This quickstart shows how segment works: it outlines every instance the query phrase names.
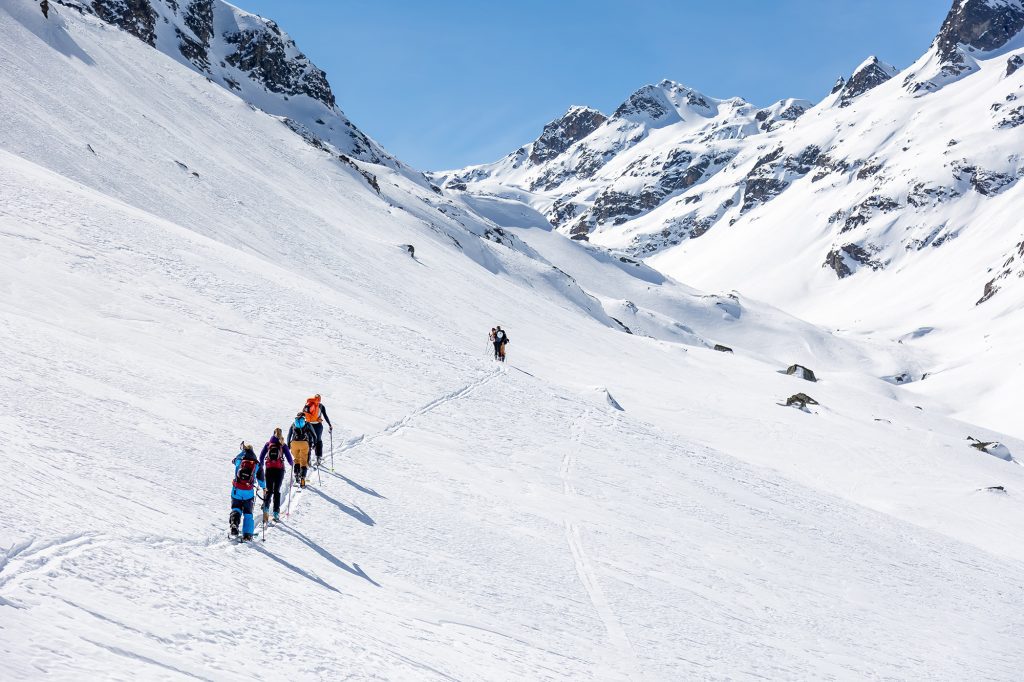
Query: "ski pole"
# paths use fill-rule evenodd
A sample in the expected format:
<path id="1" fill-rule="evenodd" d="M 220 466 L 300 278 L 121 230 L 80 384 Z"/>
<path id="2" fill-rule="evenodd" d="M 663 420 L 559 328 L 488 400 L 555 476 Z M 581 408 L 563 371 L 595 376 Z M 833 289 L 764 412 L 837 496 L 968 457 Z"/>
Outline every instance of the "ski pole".
<path id="1" fill-rule="evenodd" d="M 292 473 L 289 477 L 288 499 L 286 511 L 286 519 L 290 519 L 290 508 L 292 500 L 292 488 L 294 481 L 294 474 Z"/>
<path id="2" fill-rule="evenodd" d="M 333 439 L 333 429 L 331 429 L 329 433 L 330 434 L 331 454 L 331 470 L 332 474 L 335 471 L 334 466 L 334 461 L 333 454 L 334 456 Z"/>
<path id="3" fill-rule="evenodd" d="M 318 486 L 322 487 L 322 481 L 320 471 L 320 466 L 319 461 L 316 466 L 316 469 L 318 477 Z"/>

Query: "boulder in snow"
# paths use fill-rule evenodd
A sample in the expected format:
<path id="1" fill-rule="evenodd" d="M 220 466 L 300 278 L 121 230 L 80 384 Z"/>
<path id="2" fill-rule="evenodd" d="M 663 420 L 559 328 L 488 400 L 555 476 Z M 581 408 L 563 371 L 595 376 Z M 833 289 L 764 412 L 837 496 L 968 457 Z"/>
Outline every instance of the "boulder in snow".
<path id="1" fill-rule="evenodd" d="M 970 446 L 978 450 L 999 458 L 1005 461 L 1012 462 L 1013 458 L 1009 450 L 1004 444 L 997 442 L 985 442 L 968 435 L 968 440 L 971 441 Z"/>
<path id="2" fill-rule="evenodd" d="M 713 350 L 721 352 L 733 353 L 733 349 L 727 346 L 720 344 L 715 343 L 713 347 Z"/>
<path id="3" fill-rule="evenodd" d="M 818 402 L 806 394 L 801 392 L 793 395 L 788 398 L 784 406 L 794 407 L 809 412 L 808 405 L 819 405 Z"/>
<path id="4" fill-rule="evenodd" d="M 788 375 L 794 375 L 802 379 L 812 382 L 816 382 L 817 380 L 813 371 L 799 364 L 793 364 L 787 368 L 785 373 Z"/>

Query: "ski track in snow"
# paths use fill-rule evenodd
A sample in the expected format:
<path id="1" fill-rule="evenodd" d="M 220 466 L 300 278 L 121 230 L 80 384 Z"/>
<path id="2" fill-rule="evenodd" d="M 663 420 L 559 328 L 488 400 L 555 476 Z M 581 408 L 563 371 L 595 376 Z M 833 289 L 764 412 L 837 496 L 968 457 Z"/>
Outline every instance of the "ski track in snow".
<path id="1" fill-rule="evenodd" d="M 600 585 L 599 579 L 586 553 L 579 525 L 566 517 L 565 524 L 565 534 L 576 570 L 595 610 L 604 625 L 610 642 L 614 648 L 614 655 L 608 658 L 608 663 L 611 668 L 620 670 L 629 679 L 638 679 L 639 666 L 634 648 L 620 622 L 610 606 Z M 588 409 L 573 421 L 570 428 L 571 441 L 562 460 L 559 473 L 562 481 L 564 494 L 569 497 L 575 497 L 577 492 L 572 480 L 574 466 L 578 451 L 582 449 L 584 424 L 591 415 Z"/>
<path id="2" fill-rule="evenodd" d="M 421 407 L 402 418 L 388 425 L 381 430 L 369 436 L 365 434 L 356 437 L 348 441 L 338 452 L 340 454 L 369 443 L 381 438 L 393 435 L 410 425 L 412 421 L 429 413 L 448 403 L 467 397 L 505 372 L 503 367 L 498 367 L 483 377 L 468 384 L 454 391 L 445 394 Z"/>

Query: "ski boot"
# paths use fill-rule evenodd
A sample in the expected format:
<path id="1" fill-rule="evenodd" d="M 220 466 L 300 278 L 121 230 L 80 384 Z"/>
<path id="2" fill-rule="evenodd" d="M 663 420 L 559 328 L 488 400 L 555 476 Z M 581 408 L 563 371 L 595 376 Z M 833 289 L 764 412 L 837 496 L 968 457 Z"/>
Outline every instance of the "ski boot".
<path id="1" fill-rule="evenodd" d="M 240 515 L 236 512 L 232 512 L 229 518 L 230 530 L 230 537 L 238 537 L 239 531 Z"/>
<path id="2" fill-rule="evenodd" d="M 249 533 L 244 533 L 241 539 L 241 542 L 248 542 L 253 540 L 253 534 Z"/>
<path id="3" fill-rule="evenodd" d="M 275 511 L 273 514 L 273 520 L 276 524 L 280 521 L 280 517 L 279 512 Z"/>
<path id="4" fill-rule="evenodd" d="M 306 479 L 307 478 L 303 477 L 300 482 L 300 488 L 304 489 L 306 486 Z"/>

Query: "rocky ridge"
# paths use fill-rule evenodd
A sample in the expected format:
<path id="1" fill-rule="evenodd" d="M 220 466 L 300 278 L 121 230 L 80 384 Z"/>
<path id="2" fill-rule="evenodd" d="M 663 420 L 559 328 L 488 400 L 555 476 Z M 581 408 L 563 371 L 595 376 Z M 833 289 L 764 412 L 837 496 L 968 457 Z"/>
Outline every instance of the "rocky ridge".
<path id="1" fill-rule="evenodd" d="M 837 279 L 890 269 L 958 240 L 971 228 L 970 212 L 990 206 L 996 211 L 1024 174 L 1019 150 L 1024 144 L 1024 85 L 1019 68 L 1024 62 L 1024 4 L 1019 0 L 955 0 L 928 52 L 903 72 L 873 56 L 836 84 L 818 105 L 789 99 L 762 110 L 739 99 L 718 100 L 671 81 L 645 86 L 631 95 L 602 122 L 558 153 L 533 154 L 535 148 L 549 149 L 538 140 L 495 163 L 433 174 L 435 181 L 449 189 L 517 198 L 543 213 L 558 230 L 575 239 L 588 240 L 641 257 L 655 257 L 659 267 L 683 243 L 731 226 L 734 234 L 747 234 L 753 225 L 799 221 L 814 241 L 800 249 L 819 253 L 816 266 Z M 973 271 L 982 303 L 1007 286 L 1005 273 L 995 277 Z M 1001 254 L 1015 253 L 1022 234 L 1010 234 Z M 758 239 L 771 240 L 771 233 L 758 228 Z"/>
<path id="2" fill-rule="evenodd" d="M 312 144 L 328 152 L 365 162 L 407 169 L 352 123 L 339 108 L 325 72 L 312 63 L 291 37 L 273 21 L 241 10 L 221 0 L 54 0 L 58 4 L 97 18 L 134 36 L 233 92 L 250 104 L 280 118 L 282 122 Z"/>

